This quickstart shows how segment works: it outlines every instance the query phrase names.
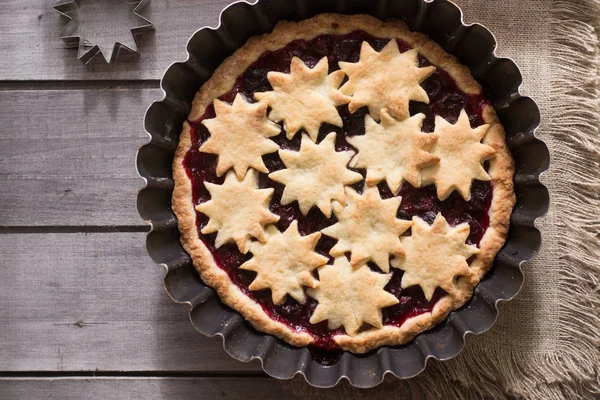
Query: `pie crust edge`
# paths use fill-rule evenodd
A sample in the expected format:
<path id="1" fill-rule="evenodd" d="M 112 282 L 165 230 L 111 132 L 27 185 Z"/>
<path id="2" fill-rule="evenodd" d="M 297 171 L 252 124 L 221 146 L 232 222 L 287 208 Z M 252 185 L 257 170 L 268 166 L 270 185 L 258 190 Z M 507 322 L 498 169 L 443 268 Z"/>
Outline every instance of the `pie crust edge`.
<path id="1" fill-rule="evenodd" d="M 236 78 L 265 51 L 278 49 L 297 39 L 310 39 L 323 34 L 346 34 L 356 30 L 363 30 L 374 36 L 401 38 L 427 58 L 435 65 L 447 71 L 457 83 L 460 89 L 469 94 L 481 94 L 481 87 L 471 75 L 469 69 L 425 35 L 417 32 L 410 32 L 402 21 L 383 21 L 367 15 L 320 14 L 312 18 L 298 22 L 279 22 L 271 33 L 253 37 L 217 68 L 211 77 L 196 94 L 188 120 L 194 121 L 200 118 L 208 105 L 232 87 Z M 479 244 L 480 252 L 469 266 L 474 272 L 469 279 L 461 278 L 459 294 L 455 297 L 445 296 L 437 302 L 432 311 L 406 320 L 400 327 L 386 325 L 379 329 L 362 332 L 354 336 L 337 335 L 333 338 L 344 349 L 360 354 L 384 345 L 400 345 L 412 340 L 416 335 L 439 324 L 451 311 L 461 307 L 472 295 L 474 287 L 491 267 L 496 254 L 504 244 L 508 231 L 511 212 L 516 200 L 513 185 L 514 163 L 505 141 L 505 132 L 493 108 L 488 105 L 483 111 L 484 122 L 492 126 L 482 141 L 496 150 L 496 156 L 490 160 L 489 172 L 494 188 L 494 192 L 490 209 L 490 224 Z M 183 159 L 191 146 L 190 125 L 186 120 L 173 161 L 173 175 L 175 182 L 172 200 L 172 208 L 178 219 L 182 245 L 191 256 L 195 267 L 205 283 L 215 289 L 224 303 L 234 309 L 259 330 L 277 336 L 295 346 L 306 346 L 313 342 L 313 338 L 309 333 L 296 330 L 269 317 L 260 305 L 245 295 L 230 279 L 226 272 L 217 265 L 211 253 L 199 237 L 196 225 L 196 213 L 192 199 L 192 186 L 183 165 Z"/>

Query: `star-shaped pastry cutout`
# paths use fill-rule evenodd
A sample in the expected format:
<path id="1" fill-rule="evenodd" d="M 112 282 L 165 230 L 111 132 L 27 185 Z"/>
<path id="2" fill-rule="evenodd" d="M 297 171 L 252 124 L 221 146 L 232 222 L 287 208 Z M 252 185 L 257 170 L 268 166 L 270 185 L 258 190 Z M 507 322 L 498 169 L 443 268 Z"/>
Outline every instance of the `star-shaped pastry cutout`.
<path id="1" fill-rule="evenodd" d="M 440 162 L 425 170 L 424 174 L 436 185 L 438 198 L 443 201 L 456 189 L 465 200 L 469 200 L 472 181 L 475 179 L 489 182 L 490 177 L 483 167 L 483 162 L 494 156 L 495 150 L 491 147 L 480 142 L 489 129 L 489 125 L 482 125 L 472 130 L 466 111 L 462 110 L 456 124 L 452 125 L 440 116 L 436 116 L 434 132 L 438 137 L 431 149 L 431 153 L 439 157 Z"/>
<path id="2" fill-rule="evenodd" d="M 360 181 L 363 177 L 358 173 L 346 168 L 354 153 L 350 151 L 335 152 L 335 145 L 336 133 L 330 133 L 318 144 L 313 143 L 306 135 L 302 136 L 300 151 L 279 150 L 279 154 L 287 169 L 279 170 L 268 175 L 271 179 L 285 185 L 282 196 L 281 203 L 285 205 L 297 200 L 302 214 L 306 215 L 312 206 L 316 205 L 326 217 L 330 217 L 332 210 L 332 200 L 346 205 L 344 186 Z"/>
<path id="3" fill-rule="evenodd" d="M 331 256 L 343 256 L 345 252 L 351 252 L 350 264 L 354 267 L 360 266 L 370 260 L 374 261 L 384 272 L 389 272 L 389 256 L 403 254 L 403 248 L 400 241 L 400 236 L 411 226 L 412 222 L 395 218 L 401 202 L 401 197 L 394 197 L 383 201 L 377 187 L 369 187 L 364 189 L 362 196 L 351 188 L 346 188 L 347 200 L 347 206 L 336 210 L 337 223 L 322 230 L 324 234 L 338 239 L 337 243 L 330 251 Z"/>
<path id="4" fill-rule="evenodd" d="M 271 289 L 273 304 L 282 304 L 287 294 L 302 304 L 307 300 L 302 286 L 317 287 L 318 282 L 311 273 L 314 269 L 325 264 L 329 259 L 313 251 L 321 235 L 318 231 L 304 237 L 298 232 L 298 220 L 294 220 L 285 232 L 281 233 L 274 226 L 270 226 L 267 231 L 270 235 L 266 243 L 253 242 L 250 247 L 253 258 L 241 265 L 239 268 L 256 272 L 257 276 L 249 286 L 249 290 Z"/>
<path id="5" fill-rule="evenodd" d="M 318 304 L 309 321 L 312 325 L 328 319 L 328 329 L 335 329 L 343 325 L 348 335 L 355 335 L 365 322 L 376 328 L 382 328 L 382 314 L 381 309 L 398 303 L 398 299 L 383 289 L 391 278 L 392 274 L 384 274 L 373 272 L 368 266 L 363 265 L 358 268 L 353 268 L 344 256 L 335 259 L 333 265 L 326 265 L 318 269 L 319 277 L 319 284 L 317 288 L 308 290 L 308 294 L 317 300 Z"/>
<path id="6" fill-rule="evenodd" d="M 251 103 L 247 102 L 242 95 L 237 94 L 231 105 L 218 99 L 214 101 L 216 117 L 202 122 L 207 128 L 211 136 L 200 148 L 201 152 L 209 153 L 218 155 L 217 176 L 222 176 L 231 166 L 240 180 L 250 167 L 265 173 L 269 172 L 262 159 L 263 155 L 276 151 L 279 147 L 276 143 L 268 139 L 279 134 L 281 130 L 279 126 L 266 118 L 267 104 L 263 102 Z"/>
<path id="7" fill-rule="evenodd" d="M 241 182 L 232 171 L 228 172 L 222 185 L 205 182 L 205 186 L 211 195 L 211 200 L 196 206 L 196 210 L 208 216 L 209 220 L 208 224 L 200 230 L 204 234 L 218 232 L 215 241 L 215 247 L 218 248 L 229 241 L 233 240 L 243 254 L 248 252 L 252 236 L 263 242 L 268 239 L 263 227 L 278 221 L 279 217 L 271 212 L 268 207 L 270 199 L 274 191 L 274 188 L 258 189 L 258 179 L 256 171 L 250 169 Z"/>
<path id="8" fill-rule="evenodd" d="M 344 94 L 353 96 L 348 108 L 351 113 L 364 106 L 368 106 L 369 112 L 376 120 L 380 120 L 380 112 L 383 108 L 387 108 L 390 114 L 396 118 L 402 120 L 409 117 L 409 104 L 411 100 L 420 102 L 429 103 L 428 93 L 419 85 L 435 71 L 435 67 L 431 66 L 422 68 L 418 68 L 418 50 L 413 49 L 400 53 L 396 40 L 391 39 L 381 52 L 375 51 L 365 40 L 362 44 L 358 63 L 339 62 L 340 69 L 345 72 L 349 79 L 339 90 Z"/>
<path id="9" fill-rule="evenodd" d="M 367 169 L 366 181 L 368 185 L 373 185 L 385 179 L 391 191 L 397 193 L 404 179 L 415 187 L 419 187 L 421 183 L 421 168 L 436 162 L 438 158 L 428 152 L 437 136 L 421 132 L 421 127 L 425 118 L 425 114 L 418 114 L 402 121 L 396 121 L 384 108 L 381 112 L 381 124 L 376 123 L 370 115 L 365 115 L 365 135 L 349 136 L 346 140 L 359 150 L 353 166 Z"/>
<path id="10" fill-rule="evenodd" d="M 403 270 L 404 274 L 402 278 L 401 287 L 406 288 L 418 284 L 422 289 L 427 300 L 431 299 L 436 288 L 440 287 L 450 294 L 455 293 L 455 278 L 470 275 L 470 269 L 466 260 L 473 255 L 481 252 L 478 248 L 465 243 L 470 231 L 469 225 L 465 222 L 452 228 L 439 212 L 431 226 L 417 216 L 412 218 L 413 223 L 410 236 L 400 238 L 404 247 L 405 255 L 392 259 L 392 266 Z"/>
<path id="11" fill-rule="evenodd" d="M 321 123 L 327 123 L 340 127 L 344 125 L 336 107 L 349 102 L 350 98 L 340 93 L 338 89 L 344 78 L 344 72 L 336 71 L 328 75 L 328 62 L 327 57 L 323 57 L 312 69 L 305 65 L 301 58 L 295 57 L 291 60 L 290 74 L 270 71 L 267 76 L 274 90 L 272 91 L 255 93 L 255 98 L 266 102 L 271 108 L 269 119 L 278 122 L 283 120 L 288 139 L 292 138 L 303 127 L 312 140 L 316 142 Z"/>

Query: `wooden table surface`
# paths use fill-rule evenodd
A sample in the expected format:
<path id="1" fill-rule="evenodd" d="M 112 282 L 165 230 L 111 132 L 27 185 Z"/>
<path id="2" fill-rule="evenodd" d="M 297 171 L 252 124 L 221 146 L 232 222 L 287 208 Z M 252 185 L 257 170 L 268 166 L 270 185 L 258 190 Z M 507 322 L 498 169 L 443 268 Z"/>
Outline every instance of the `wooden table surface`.
<path id="1" fill-rule="evenodd" d="M 0 256 L 0 399 L 92 399 L 137 398 L 150 399 L 192 397 L 196 399 L 243 398 L 279 399 L 292 397 L 280 382 L 265 376 L 258 362 L 240 363 L 225 353 L 219 338 L 207 338 L 195 331 L 188 319 L 188 308 L 171 302 L 162 285 L 163 269 L 154 265 L 144 250 L 147 225 L 136 213 L 136 193 L 144 184 L 135 171 L 135 153 L 147 139 L 142 123 L 146 108 L 161 97 L 159 80 L 170 63 L 186 59 L 185 42 L 197 29 L 218 24 L 218 14 L 229 0 L 153 0 L 143 14 L 153 22 L 157 30 L 139 38 L 140 56 L 126 54 L 109 65 L 99 58 L 86 66 L 76 59 L 77 50 L 68 48 L 58 36 L 66 21 L 51 8 L 58 2 L 45 0 L 1 0 L 0 15 Z"/>

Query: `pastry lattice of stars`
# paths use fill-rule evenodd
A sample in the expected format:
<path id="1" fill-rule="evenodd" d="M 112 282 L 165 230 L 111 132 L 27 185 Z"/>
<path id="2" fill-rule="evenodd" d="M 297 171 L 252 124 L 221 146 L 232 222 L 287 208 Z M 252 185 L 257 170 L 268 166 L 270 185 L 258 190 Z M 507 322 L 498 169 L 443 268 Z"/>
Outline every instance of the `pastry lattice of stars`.
<path id="1" fill-rule="evenodd" d="M 466 222 L 452 227 L 440 213 L 430 225 L 417 216 L 410 221 L 397 218 L 402 199 L 397 193 L 405 181 L 418 188 L 434 182 L 440 201 L 455 191 L 468 200 L 473 179 L 490 180 L 483 163 L 494 156 L 495 150 L 483 142 L 490 125 L 473 128 L 464 109 L 455 124 L 436 116 L 434 133 L 422 133 L 423 114 L 409 115 L 408 105 L 411 100 L 428 102 L 428 98 L 420 83 L 435 71 L 435 67 L 419 67 L 417 49 L 400 53 L 396 41 L 392 40 L 378 53 L 364 41 L 358 63 L 339 63 L 341 69 L 328 74 L 328 62 L 324 57 L 312 69 L 298 58 L 291 60 L 290 73 L 270 72 L 267 76 L 274 90 L 255 94 L 256 104 L 238 95 L 231 105 L 219 100 L 214 101 L 216 117 L 203 122 L 211 135 L 199 151 L 218 155 L 217 176 L 226 175 L 223 185 L 204 183 L 212 198 L 196 208 L 210 218 L 202 233 L 217 232 L 216 247 L 233 240 L 241 252 L 252 256 L 239 268 L 255 272 L 256 276 L 248 288 L 252 291 L 270 289 L 273 304 L 280 304 L 290 297 L 303 304 L 307 294 L 318 302 L 309 320 L 313 325 L 326 320 L 330 329 L 344 328 L 350 337 L 360 333 L 363 326 L 382 328 L 382 309 L 397 304 L 399 300 L 385 289 L 392 276 L 390 268 L 404 270 L 400 287 L 420 286 L 427 300 L 431 300 L 436 289 L 440 288 L 454 297 L 460 290 L 459 280 L 473 278 L 468 260 L 481 252 L 477 247 L 466 243 L 471 228 Z M 316 232 L 301 236 L 296 219 L 282 232 L 274 224 L 280 219 L 268 208 L 275 189 L 258 187 L 258 171 L 283 186 L 280 203 L 286 205 L 296 201 L 304 217 L 315 206 L 328 219 L 335 215 L 336 222 Z M 336 150 L 336 132 L 330 132 L 318 141 L 321 124 L 343 125 L 336 107 L 347 103 L 351 112 L 365 105 L 370 108 L 365 118 L 365 134 L 346 137 L 354 149 Z M 276 122 L 282 123 L 290 140 L 300 132 L 300 147 L 297 152 L 271 140 L 282 131 Z M 337 240 L 329 252 L 334 263 L 314 250 L 322 234 Z M 269 171 L 261 158 L 277 151 L 284 168 Z M 384 181 L 395 196 L 384 200 L 376 185 Z M 360 193 L 349 186 L 362 180 L 364 176 L 350 168 L 366 170 L 365 185 Z M 379 73 L 371 73 L 374 65 L 381 67 Z M 345 73 L 349 79 L 339 88 Z M 379 269 L 370 269 L 372 261 Z"/>

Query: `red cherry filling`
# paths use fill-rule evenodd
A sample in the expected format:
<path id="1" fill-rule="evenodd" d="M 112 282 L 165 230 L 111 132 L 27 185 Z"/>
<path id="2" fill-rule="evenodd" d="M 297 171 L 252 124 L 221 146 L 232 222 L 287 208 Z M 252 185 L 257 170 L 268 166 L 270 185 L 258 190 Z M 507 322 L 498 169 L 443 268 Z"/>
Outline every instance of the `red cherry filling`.
<path id="1" fill-rule="evenodd" d="M 267 79 L 267 71 L 288 72 L 292 57 L 296 56 L 312 67 L 324 56 L 328 57 L 330 72 L 339 69 L 338 61 L 358 61 L 362 41 L 366 41 L 379 52 L 389 39 L 376 38 L 362 31 L 356 31 L 346 35 L 322 35 L 310 40 L 295 40 L 280 50 L 264 53 L 237 79 L 233 88 L 221 96 L 222 100 L 231 102 L 237 93 L 241 93 L 252 102 L 254 92 L 273 90 Z M 271 318 L 287 325 L 294 330 L 307 332 L 315 337 L 313 357 L 323 362 L 335 362 L 335 357 L 323 356 L 323 352 L 339 349 L 332 336 L 344 332 L 343 328 L 328 330 L 326 321 L 315 325 L 309 323 L 309 319 L 317 303 L 310 296 L 304 305 L 290 298 L 280 305 L 273 304 L 269 291 L 250 291 L 248 287 L 256 273 L 239 269 L 240 265 L 252 256 L 240 254 L 235 244 L 227 244 L 216 250 L 214 243 L 216 234 L 198 234 L 212 253 L 218 265 L 227 272 L 232 281 L 247 295 L 260 304 Z M 474 181 L 470 201 L 465 201 L 456 191 L 445 201 L 438 200 L 434 185 L 416 189 L 406 182 L 399 191 L 402 201 L 398 214 L 399 218 L 407 219 L 418 216 L 431 223 L 438 212 L 442 213 L 451 225 L 467 222 L 472 227 L 467 243 L 478 244 L 489 224 L 489 211 L 493 190 L 490 182 Z M 489 103 L 482 95 L 469 95 L 460 90 L 456 83 L 446 71 L 439 68 L 422 85 L 429 95 L 430 104 L 412 102 L 410 107 L 411 115 L 421 112 L 427 115 L 423 128 L 424 133 L 434 130 L 434 116 L 438 115 L 454 123 L 462 109 L 466 109 L 473 127 L 483 124 L 482 110 Z M 217 156 L 198 152 L 198 147 L 209 138 L 209 132 L 200 122 L 215 116 L 212 104 L 198 120 L 190 121 L 192 146 L 186 155 L 183 164 L 192 182 L 194 205 L 204 202 L 211 198 L 203 182 L 222 183 L 224 178 L 216 176 Z M 400 287 L 403 271 L 392 268 L 393 276 L 386 288 L 401 301 L 396 305 L 383 309 L 383 324 L 401 326 L 407 319 L 430 311 L 445 292 L 439 288 L 429 303 L 418 285 L 404 289 Z M 276 188 L 269 208 L 281 217 L 276 226 L 283 232 L 293 220 L 298 220 L 300 232 L 305 235 L 317 231 L 336 222 L 335 216 L 328 219 L 315 207 L 305 217 L 301 214 L 296 202 L 288 205 L 281 205 L 282 185 L 269 179 L 266 174 L 260 174 L 260 186 Z M 339 111 L 343 121 L 343 128 L 324 124 L 320 129 L 319 142 L 327 132 L 337 132 L 336 150 L 354 149 L 346 140 L 347 136 L 364 134 L 364 119 L 366 107 L 350 115 L 347 106 L 340 106 Z M 289 141 L 283 133 L 273 139 L 283 148 L 299 149 L 301 134 Z M 276 152 L 263 156 L 266 165 L 271 172 L 285 167 Z M 323 235 L 315 249 L 326 257 L 336 240 Z M 204 214 L 197 213 L 198 231 L 209 221 Z M 383 182 L 378 186 L 384 198 L 394 196 Z M 402 52 L 410 48 L 408 44 L 398 39 L 399 48 Z M 429 65 L 429 61 L 420 55 L 420 66 Z M 364 182 L 359 182 L 354 188 L 361 191 Z M 365 170 L 356 170 L 365 176 Z"/>

